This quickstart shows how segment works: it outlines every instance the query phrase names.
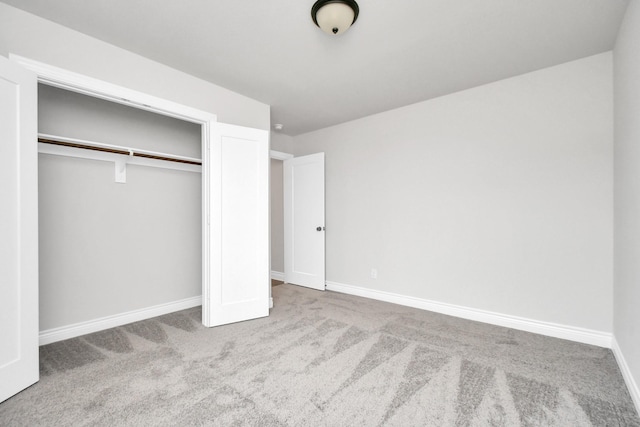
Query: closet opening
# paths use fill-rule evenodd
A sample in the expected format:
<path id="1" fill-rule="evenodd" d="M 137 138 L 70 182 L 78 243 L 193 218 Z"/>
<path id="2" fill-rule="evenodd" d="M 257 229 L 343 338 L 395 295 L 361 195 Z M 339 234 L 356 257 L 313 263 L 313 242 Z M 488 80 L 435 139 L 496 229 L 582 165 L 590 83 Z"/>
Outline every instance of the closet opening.
<path id="1" fill-rule="evenodd" d="M 35 74 L 39 84 L 105 101 L 110 105 L 124 106 L 183 122 L 198 131 L 201 165 L 138 156 L 134 153 L 169 154 L 173 157 L 197 158 L 197 153 L 173 152 L 157 145 L 167 141 L 154 138 L 151 147 L 101 141 L 93 135 L 80 138 L 42 133 L 41 138 L 88 142 L 92 145 L 126 148 L 130 155 L 39 143 L 52 149 L 67 151 L 65 156 L 52 155 L 70 163 L 78 156 L 69 154 L 70 150 L 83 152 L 82 158 L 88 157 L 85 169 L 92 174 L 101 166 L 107 169 L 110 165 L 113 181 L 109 187 L 99 180 L 68 177 L 67 182 L 81 188 L 86 196 L 73 199 L 72 207 L 79 209 L 104 200 L 96 197 L 97 190 L 105 188 L 113 193 L 128 193 L 123 188 L 137 184 L 129 179 L 140 166 L 147 166 L 148 171 L 156 170 L 158 161 L 165 164 L 162 170 L 186 172 L 190 168 L 199 168 L 201 245 L 200 260 L 201 296 L 176 300 L 170 289 L 158 283 L 151 289 L 140 290 L 134 286 L 124 289 L 123 283 L 137 283 L 162 270 L 163 258 L 144 256 L 144 262 L 155 261 L 146 274 L 111 271 L 123 264 L 132 264 L 129 258 L 122 258 L 114 264 L 100 264 L 111 276 L 102 288 L 116 288 L 117 304 L 125 300 L 127 304 L 168 294 L 173 295 L 170 301 L 102 317 L 92 309 L 74 307 L 66 316 L 91 313 L 91 319 L 48 329 L 41 323 L 39 341 L 41 345 L 121 325 L 202 304 L 202 324 L 209 327 L 269 316 L 269 262 L 268 181 L 269 131 L 217 122 L 217 116 L 209 112 L 9 53 L 10 60 Z M 61 286 L 67 286 L 80 275 L 86 252 L 94 251 L 100 260 L 127 250 L 127 244 L 137 245 L 144 230 L 167 240 L 167 234 L 184 232 L 183 222 L 152 226 L 156 217 L 175 210 L 182 205 L 179 201 L 146 213 L 141 209 L 129 208 L 125 219 L 115 228 L 127 231 L 121 239 L 110 245 L 91 246 L 88 238 L 81 244 L 75 264 L 80 266 Z M 115 214 L 105 216 L 103 212 L 117 213 L 122 202 L 118 201 L 103 207 L 101 217 L 92 221 L 90 231 L 104 230 Z M 172 188 L 174 181 L 162 186 L 150 171 L 145 180 L 156 185 L 143 192 L 146 197 L 158 197 Z M 77 233 L 77 225 L 69 221 L 50 228 L 53 233 Z M 37 198 L 37 185 L 32 185 L 24 191 L 26 197 Z M 28 156 L 23 163 L 31 169 L 37 167 L 35 156 Z M 38 223 L 43 224 L 49 214 L 43 207 Z M 33 253 L 26 262 L 36 266 L 38 261 Z M 121 124 L 111 124 L 111 130 L 118 134 Z M 25 82 L 32 81 L 26 73 L 19 73 Z M 119 156 L 117 160 L 105 161 L 104 156 Z M 38 100 L 32 100 L 26 108 L 36 107 Z M 138 219 L 138 227 L 131 227 L 132 218 Z M 183 251 L 179 256 L 189 258 L 189 251 Z M 141 204 L 140 199 L 129 196 L 132 201 Z M 101 303 L 99 310 L 113 301 Z M 154 205 L 149 199 L 142 206 Z M 52 178 L 52 185 L 62 177 Z M 52 241 L 40 236 L 42 242 Z M 147 249 L 139 248 L 139 252 L 146 253 Z M 52 271 L 59 267 L 53 262 Z M 184 271 L 179 280 L 184 281 Z"/>
<path id="2" fill-rule="evenodd" d="M 202 167 L 203 125 L 45 84 L 38 83 L 39 180 L 39 207 L 40 345 L 149 317 L 200 305 L 202 301 L 203 211 Z"/>

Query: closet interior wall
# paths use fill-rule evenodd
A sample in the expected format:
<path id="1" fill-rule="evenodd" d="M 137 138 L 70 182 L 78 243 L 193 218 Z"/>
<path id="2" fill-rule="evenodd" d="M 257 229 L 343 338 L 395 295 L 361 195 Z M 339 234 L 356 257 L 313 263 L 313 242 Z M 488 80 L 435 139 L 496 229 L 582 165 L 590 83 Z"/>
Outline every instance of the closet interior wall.
<path id="1" fill-rule="evenodd" d="M 114 162 L 84 159 L 39 153 L 39 216 L 40 330 L 44 331 L 201 296 L 201 173 L 134 165 L 127 165 L 127 183 L 116 183 L 114 179 Z M 201 158 L 201 129 L 200 125 L 40 84 L 39 88 L 38 126 L 41 133 L 192 157 Z"/>

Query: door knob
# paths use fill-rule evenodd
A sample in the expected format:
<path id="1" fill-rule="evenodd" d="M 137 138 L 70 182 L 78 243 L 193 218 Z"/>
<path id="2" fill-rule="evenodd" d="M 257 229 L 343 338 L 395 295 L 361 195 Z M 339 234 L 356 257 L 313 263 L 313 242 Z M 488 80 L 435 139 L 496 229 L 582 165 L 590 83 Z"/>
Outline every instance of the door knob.
<path id="1" fill-rule="evenodd" d="M 324 227 L 318 226 L 316 229 L 316 231 L 320 231 L 324 230 Z"/>

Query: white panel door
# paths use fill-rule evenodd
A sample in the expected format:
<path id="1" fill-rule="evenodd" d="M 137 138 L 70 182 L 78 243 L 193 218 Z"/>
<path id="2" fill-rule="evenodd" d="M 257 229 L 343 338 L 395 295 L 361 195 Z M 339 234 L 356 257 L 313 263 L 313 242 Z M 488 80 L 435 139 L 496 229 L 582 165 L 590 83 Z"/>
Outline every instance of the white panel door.
<path id="1" fill-rule="evenodd" d="M 285 282 L 321 290 L 325 290 L 325 223 L 324 158 L 324 152 L 311 155 L 297 157 L 284 161 L 284 196 Z"/>
<path id="2" fill-rule="evenodd" d="M 37 208 L 37 80 L 34 74 L 0 56 L 0 357 L 0 403 L 39 380 L 38 321 L 38 231 Z"/>
<path id="3" fill-rule="evenodd" d="M 268 131 L 217 123 L 214 127 L 208 157 L 209 188 L 208 193 L 209 221 L 208 249 L 202 252 L 208 254 L 209 272 L 209 291 L 202 296 L 209 299 L 210 305 L 203 314 L 203 320 L 206 326 L 214 326 L 268 316 L 270 279 L 269 260 L 269 150 Z"/>

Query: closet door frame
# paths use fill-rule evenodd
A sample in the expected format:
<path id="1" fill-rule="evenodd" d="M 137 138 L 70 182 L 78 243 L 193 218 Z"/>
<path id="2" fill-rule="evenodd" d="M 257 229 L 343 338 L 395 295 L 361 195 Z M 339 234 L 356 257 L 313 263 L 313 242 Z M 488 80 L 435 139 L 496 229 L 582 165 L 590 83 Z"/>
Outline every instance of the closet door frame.
<path id="1" fill-rule="evenodd" d="M 16 55 L 11 53 L 8 59 L 35 73 L 40 83 L 117 103 L 201 125 L 202 159 L 202 266 L 202 318 L 204 326 L 210 326 L 210 301 L 208 297 L 211 293 L 210 284 L 210 241 L 209 219 L 211 215 L 210 208 L 210 171 L 207 152 L 211 143 L 212 134 L 218 117 L 214 114 L 100 80 L 96 79 Z"/>

